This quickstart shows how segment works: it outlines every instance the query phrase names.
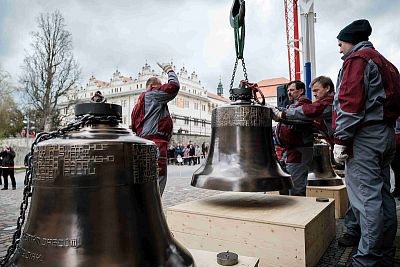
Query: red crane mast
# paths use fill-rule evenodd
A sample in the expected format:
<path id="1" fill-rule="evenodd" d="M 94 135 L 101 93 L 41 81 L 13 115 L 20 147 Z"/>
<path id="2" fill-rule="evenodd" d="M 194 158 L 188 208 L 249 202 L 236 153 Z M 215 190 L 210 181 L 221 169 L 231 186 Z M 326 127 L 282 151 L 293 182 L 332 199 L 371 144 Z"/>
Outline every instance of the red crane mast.
<path id="1" fill-rule="evenodd" d="M 290 81 L 296 80 L 300 80 L 300 63 L 299 42 L 298 19 L 298 11 L 297 0 L 284 0 L 285 10 L 286 31 L 287 43 L 288 55 L 289 71 Z"/>

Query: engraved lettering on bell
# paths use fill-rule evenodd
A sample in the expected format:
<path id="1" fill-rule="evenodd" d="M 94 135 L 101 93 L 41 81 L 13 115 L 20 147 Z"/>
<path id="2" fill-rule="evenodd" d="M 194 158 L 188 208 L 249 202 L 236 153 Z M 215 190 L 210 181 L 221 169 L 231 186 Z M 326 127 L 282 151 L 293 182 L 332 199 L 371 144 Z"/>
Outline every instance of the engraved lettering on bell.
<path id="1" fill-rule="evenodd" d="M 227 107 L 223 107 L 214 109 L 212 113 L 212 127 L 218 127 L 229 126 L 233 127 L 237 126 L 252 127 L 270 127 L 270 119 L 271 121 L 270 113 L 268 109 L 260 106 L 231 106 Z"/>
<path id="2" fill-rule="evenodd" d="M 23 241 L 35 244 L 39 246 L 50 247 L 70 247 L 75 248 L 80 247 L 81 243 L 80 239 L 74 238 L 64 238 L 60 239 L 56 238 L 48 238 L 40 237 L 26 233 L 23 233 L 22 238 Z"/>
<path id="3" fill-rule="evenodd" d="M 155 145 L 146 145 L 132 144 L 133 165 L 132 163 L 133 169 L 133 176 L 135 184 L 141 184 L 150 182 L 156 180 L 158 176 L 157 159 L 157 149 Z"/>
<path id="4" fill-rule="evenodd" d="M 35 148 L 33 166 L 35 170 L 33 174 L 33 180 L 40 181 L 53 181 L 61 170 L 64 177 L 83 175 L 96 175 L 96 168 L 97 164 L 103 164 L 109 162 L 114 162 L 116 156 L 112 155 L 97 155 L 97 151 L 109 151 L 107 144 L 88 144 L 86 145 L 76 145 L 64 146 L 56 145 L 40 146 Z"/>
<path id="5" fill-rule="evenodd" d="M 43 262 L 42 255 L 42 254 L 32 252 L 25 249 L 19 246 L 18 245 L 17 249 L 20 256 L 26 259 L 33 261 L 39 262 Z"/>

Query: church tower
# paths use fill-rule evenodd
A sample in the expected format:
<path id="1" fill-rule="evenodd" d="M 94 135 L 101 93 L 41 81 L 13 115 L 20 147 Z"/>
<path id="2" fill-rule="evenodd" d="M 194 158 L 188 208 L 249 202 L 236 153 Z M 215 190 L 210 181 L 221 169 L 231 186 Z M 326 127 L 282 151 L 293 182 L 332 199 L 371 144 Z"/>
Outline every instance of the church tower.
<path id="1" fill-rule="evenodd" d="M 221 77 L 218 85 L 217 88 L 217 95 L 222 96 L 223 96 L 223 86 L 221 81 Z"/>

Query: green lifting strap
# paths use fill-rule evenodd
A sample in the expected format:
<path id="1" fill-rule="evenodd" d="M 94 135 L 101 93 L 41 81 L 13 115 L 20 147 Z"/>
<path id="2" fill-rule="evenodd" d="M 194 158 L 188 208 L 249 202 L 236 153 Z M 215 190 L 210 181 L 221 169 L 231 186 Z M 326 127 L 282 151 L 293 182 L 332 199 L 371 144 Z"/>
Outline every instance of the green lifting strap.
<path id="1" fill-rule="evenodd" d="M 234 18 L 234 31 L 235 43 L 236 57 L 239 59 L 243 59 L 244 46 L 245 36 L 245 25 L 243 20 L 243 25 L 240 28 L 239 26 L 239 17 L 237 14 Z M 238 29 L 241 28 L 241 31 Z"/>

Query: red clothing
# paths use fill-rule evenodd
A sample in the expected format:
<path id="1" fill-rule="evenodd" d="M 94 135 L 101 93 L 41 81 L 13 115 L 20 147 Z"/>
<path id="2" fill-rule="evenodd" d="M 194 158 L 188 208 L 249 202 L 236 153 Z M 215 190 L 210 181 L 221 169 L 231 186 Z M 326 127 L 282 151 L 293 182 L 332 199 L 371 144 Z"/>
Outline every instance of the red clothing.
<path id="1" fill-rule="evenodd" d="M 334 99 L 333 128 L 335 128 L 335 143 L 345 145 L 350 145 L 355 135 L 360 129 L 369 125 L 380 123 L 394 123 L 397 117 L 394 113 L 387 109 L 387 104 L 392 103 L 395 99 L 388 94 L 388 88 L 394 88 L 398 82 L 398 72 L 396 68 L 380 54 L 375 50 L 370 42 L 366 41 L 358 44 L 341 58 L 344 59 L 342 68 L 339 73 L 337 88 L 337 92 Z"/>
<path id="2" fill-rule="evenodd" d="M 290 148 L 304 146 L 312 146 L 313 140 L 313 136 L 310 130 L 305 128 L 311 128 L 308 126 L 294 125 L 290 125 L 279 122 L 276 128 L 276 134 L 277 140 L 279 145 L 286 148 Z M 286 110 L 299 107 L 305 104 L 312 104 L 311 100 L 303 96 L 291 104 L 287 106 Z"/>
<path id="3" fill-rule="evenodd" d="M 179 91 L 180 85 L 176 75 L 172 70 L 168 74 L 168 83 L 148 89 L 140 95 L 131 115 L 132 125 L 132 131 L 136 133 L 139 136 L 150 140 L 159 139 L 169 141 L 171 137 L 173 128 L 173 123 L 169 111 L 167 103 L 176 97 Z"/>
<path id="4" fill-rule="evenodd" d="M 279 122 L 276 128 L 276 132 L 275 136 L 277 137 L 278 144 L 282 146 L 287 149 L 287 163 L 299 163 L 303 162 L 303 157 L 302 152 L 295 148 L 302 147 L 313 147 L 313 134 L 311 129 L 309 125 L 305 126 L 299 125 L 289 125 Z M 302 96 L 287 107 L 287 110 L 299 107 L 305 104 L 310 104 L 313 102 L 304 96 Z"/>
<path id="5" fill-rule="evenodd" d="M 326 138 L 328 142 L 333 143 L 333 137 L 334 131 L 332 128 L 332 113 L 333 93 L 323 98 L 318 100 L 317 100 L 312 103 L 307 103 L 297 107 L 293 108 L 288 108 L 282 111 L 282 119 L 309 121 L 313 121 L 315 126 L 323 133 Z"/>

